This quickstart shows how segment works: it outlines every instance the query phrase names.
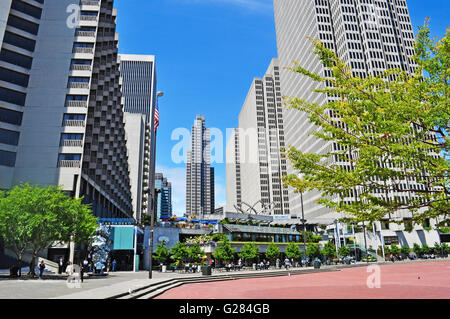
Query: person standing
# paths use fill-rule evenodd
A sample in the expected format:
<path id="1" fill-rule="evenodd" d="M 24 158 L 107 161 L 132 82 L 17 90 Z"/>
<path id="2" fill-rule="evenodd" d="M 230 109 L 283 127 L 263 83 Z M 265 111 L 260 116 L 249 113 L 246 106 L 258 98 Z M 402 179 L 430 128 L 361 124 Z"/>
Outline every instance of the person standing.
<path id="1" fill-rule="evenodd" d="M 80 268 L 80 278 L 82 284 L 84 280 L 84 273 L 85 271 L 83 263 L 80 262 L 79 266 Z"/>
<path id="2" fill-rule="evenodd" d="M 45 268 L 45 264 L 43 260 L 42 260 L 40 264 L 39 265 L 39 278 L 42 279 L 43 279 L 43 273 Z"/>
<path id="3" fill-rule="evenodd" d="M 73 274 L 73 266 L 71 261 L 69 261 L 66 267 L 66 271 L 65 271 L 68 276 L 74 275 Z"/>
<path id="4" fill-rule="evenodd" d="M 62 274 L 64 266 L 64 261 L 63 257 L 60 257 L 58 264 L 58 274 Z"/>

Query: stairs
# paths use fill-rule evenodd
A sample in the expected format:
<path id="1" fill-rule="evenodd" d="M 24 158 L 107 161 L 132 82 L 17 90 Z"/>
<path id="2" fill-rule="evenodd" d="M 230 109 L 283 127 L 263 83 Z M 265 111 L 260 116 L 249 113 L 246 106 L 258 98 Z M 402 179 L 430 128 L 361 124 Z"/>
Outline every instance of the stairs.
<path id="1" fill-rule="evenodd" d="M 152 299 L 171 289 L 187 284 L 194 283 L 199 283 L 214 282 L 234 280 L 253 278 L 261 278 L 296 275 L 301 274 L 314 273 L 328 271 L 338 271 L 337 269 L 333 270 L 334 269 L 309 269 L 307 270 L 270 271 L 266 271 L 246 273 L 234 273 L 223 275 L 201 276 L 182 278 L 175 278 L 162 281 L 131 291 L 113 296 L 112 296 L 107 299 Z"/>

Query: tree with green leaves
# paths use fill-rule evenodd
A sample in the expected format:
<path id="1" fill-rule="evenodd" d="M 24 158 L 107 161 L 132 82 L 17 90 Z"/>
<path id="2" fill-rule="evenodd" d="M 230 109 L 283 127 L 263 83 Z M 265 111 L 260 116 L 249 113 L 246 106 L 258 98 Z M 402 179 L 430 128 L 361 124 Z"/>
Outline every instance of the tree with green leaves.
<path id="1" fill-rule="evenodd" d="M 421 250 L 423 254 L 429 254 L 431 252 L 431 248 L 426 244 L 422 244 Z"/>
<path id="2" fill-rule="evenodd" d="M 24 253 L 28 248 L 33 252 L 30 264 L 30 275 L 34 276 L 35 259 L 41 251 L 56 243 L 68 243 L 72 241 L 79 243 L 87 242 L 94 234 L 98 226 L 96 217 L 94 217 L 89 206 L 82 203 L 82 199 L 74 199 L 66 195 L 62 188 L 56 186 L 40 187 L 36 185 L 22 184 L 6 192 L 6 196 L 0 197 L 0 236 L 4 238 L 7 247 L 12 249 L 16 252 L 20 264 Z"/>
<path id="3" fill-rule="evenodd" d="M 350 256 L 351 252 L 349 247 L 347 246 L 340 246 L 338 250 L 338 254 L 343 257 L 345 257 Z"/>
<path id="4" fill-rule="evenodd" d="M 405 255 L 410 255 L 408 254 L 412 251 L 411 250 L 407 245 L 402 245 L 401 250 L 400 248 L 401 253 Z"/>
<path id="5" fill-rule="evenodd" d="M 442 249 L 440 244 L 436 242 L 435 243 L 435 244 L 433 248 L 434 254 L 441 255 L 442 253 Z"/>
<path id="6" fill-rule="evenodd" d="M 321 252 L 322 255 L 328 260 L 334 258 L 332 257 L 336 257 L 336 249 L 335 245 L 331 242 L 327 242 L 324 246 Z"/>
<path id="7" fill-rule="evenodd" d="M 306 254 L 310 259 L 311 260 L 312 260 L 317 257 L 317 258 L 321 258 L 321 253 L 319 244 L 311 243 L 307 245 Z"/>
<path id="8" fill-rule="evenodd" d="M 442 249 L 444 254 L 450 254 L 450 246 L 446 243 L 442 243 Z"/>
<path id="9" fill-rule="evenodd" d="M 302 252 L 300 249 L 298 244 L 294 242 L 291 242 L 287 245 L 285 253 L 288 258 L 296 260 L 301 258 L 302 256 Z"/>
<path id="10" fill-rule="evenodd" d="M 195 244 L 188 246 L 188 258 L 190 262 L 196 263 L 200 262 L 205 254 L 205 253 L 200 247 L 198 244 Z"/>
<path id="11" fill-rule="evenodd" d="M 286 99 L 289 107 L 307 113 L 309 121 L 316 127 L 310 134 L 322 141 L 336 145 L 328 151 L 320 154 L 305 152 L 291 147 L 284 153 L 298 173 L 285 177 L 285 183 L 298 191 L 318 191 L 323 195 L 317 202 L 338 212 L 346 213 L 354 221 L 377 221 L 398 211 L 408 210 L 412 213 L 414 222 L 421 225 L 426 219 L 447 215 L 450 210 L 449 152 L 450 110 L 448 105 L 450 74 L 450 28 L 440 41 L 431 40 L 429 27 L 426 23 L 419 31 L 416 46 L 416 55 L 412 58 L 418 66 L 413 75 L 401 69 L 391 69 L 376 75 L 369 75 L 364 78 L 354 75 L 350 67 L 318 40 L 313 40 L 316 54 L 326 68 L 331 71 L 331 75 L 326 77 L 309 71 L 297 64 L 291 70 L 317 83 L 317 88 L 312 91 L 328 97 L 328 102 L 323 105 L 293 97 Z M 393 198 L 386 195 L 401 192 L 409 195 Z M 419 189 L 406 181 L 412 180 L 424 186 Z"/>
<path id="12" fill-rule="evenodd" d="M 400 252 L 400 248 L 396 245 L 392 244 L 391 246 L 391 250 L 390 248 L 392 254 L 394 255 L 398 255 Z"/>
<path id="13" fill-rule="evenodd" d="M 258 257 L 259 253 L 259 248 L 253 243 L 246 243 L 242 248 L 241 252 L 239 253 L 238 254 L 239 258 L 243 259 L 245 263 L 250 262 L 248 261 L 252 262 Z"/>
<path id="14" fill-rule="evenodd" d="M 189 257 L 189 250 L 186 244 L 181 242 L 177 242 L 177 244 L 170 249 L 170 253 L 173 259 L 178 262 L 184 264 Z"/>
<path id="15" fill-rule="evenodd" d="M 265 257 L 271 261 L 273 261 L 280 257 L 280 250 L 278 246 L 274 243 L 270 243 L 267 248 L 265 253 Z"/>
<path id="16" fill-rule="evenodd" d="M 211 239 L 213 240 L 211 241 L 220 242 L 227 241 L 228 239 L 227 235 L 226 235 L 223 233 L 216 233 L 218 234 L 214 234 Z"/>
<path id="17" fill-rule="evenodd" d="M 153 254 L 155 256 L 153 257 L 156 262 L 165 264 L 167 263 L 170 256 L 170 252 L 168 248 L 166 247 L 167 245 L 166 241 L 163 240 L 160 244 L 157 244 L 157 249 L 156 249 Z"/>
<path id="18" fill-rule="evenodd" d="M 414 243 L 413 248 L 413 252 L 418 256 L 420 256 L 422 253 L 422 249 L 420 245 L 416 243 Z"/>
<path id="19" fill-rule="evenodd" d="M 226 237 L 225 236 L 224 240 L 219 243 L 215 250 L 213 254 L 213 257 L 217 260 L 221 261 L 221 262 L 225 261 L 225 262 L 233 260 L 234 258 L 235 251 L 236 249 L 231 247 L 231 245 Z"/>

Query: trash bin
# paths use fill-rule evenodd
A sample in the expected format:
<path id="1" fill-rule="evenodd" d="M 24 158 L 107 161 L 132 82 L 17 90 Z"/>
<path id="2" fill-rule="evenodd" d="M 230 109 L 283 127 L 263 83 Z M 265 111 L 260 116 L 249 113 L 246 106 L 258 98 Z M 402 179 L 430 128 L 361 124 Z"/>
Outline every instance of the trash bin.
<path id="1" fill-rule="evenodd" d="M 212 267 L 210 266 L 203 266 L 201 267 L 202 275 L 205 276 L 211 276 L 212 274 Z"/>
<path id="2" fill-rule="evenodd" d="M 346 259 L 345 262 L 345 264 L 350 265 L 351 264 L 351 260 L 350 259 Z"/>
<path id="3" fill-rule="evenodd" d="M 162 267 L 162 272 L 165 273 L 167 272 L 167 267 L 168 266 L 164 265 Z"/>
<path id="4" fill-rule="evenodd" d="M 314 269 L 320 269 L 321 265 L 322 264 L 318 261 L 314 261 Z"/>

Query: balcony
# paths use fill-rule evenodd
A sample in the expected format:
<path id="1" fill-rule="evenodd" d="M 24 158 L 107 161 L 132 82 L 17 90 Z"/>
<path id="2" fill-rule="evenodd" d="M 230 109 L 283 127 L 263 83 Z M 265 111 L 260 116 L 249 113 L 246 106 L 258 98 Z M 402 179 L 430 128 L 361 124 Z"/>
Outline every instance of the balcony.
<path id="1" fill-rule="evenodd" d="M 70 68 L 70 70 L 75 71 L 90 71 L 92 70 L 92 66 L 91 65 L 79 64 L 72 64 Z"/>
<path id="2" fill-rule="evenodd" d="M 66 120 L 63 122 L 63 126 L 72 127 L 84 127 L 85 125 L 85 121 L 83 120 Z"/>
<path id="3" fill-rule="evenodd" d="M 94 50 L 93 46 L 92 48 L 84 47 L 76 47 L 75 49 L 74 47 L 72 52 L 75 53 L 92 54 L 93 54 Z"/>
<path id="4" fill-rule="evenodd" d="M 81 15 L 80 18 L 81 21 L 96 21 L 98 20 L 98 16 L 90 15 Z"/>
<path id="5" fill-rule="evenodd" d="M 58 168 L 81 168 L 81 161 L 69 160 L 62 160 L 58 162 Z"/>
<path id="6" fill-rule="evenodd" d="M 87 108 L 87 101 L 66 101 L 66 107 L 80 107 Z"/>
<path id="7" fill-rule="evenodd" d="M 60 146 L 63 147 L 82 147 L 83 145 L 83 141 L 81 140 L 63 140 L 60 142 Z"/>
<path id="8" fill-rule="evenodd" d="M 89 83 L 85 82 L 71 82 L 68 84 L 68 88 L 79 89 L 89 89 Z"/>
<path id="9" fill-rule="evenodd" d="M 99 6 L 99 1 L 97 0 L 98 1 L 92 0 L 82 0 L 81 3 L 81 5 L 92 6 Z"/>
<path id="10" fill-rule="evenodd" d="M 76 36 L 79 37 L 95 37 L 96 34 L 95 31 L 76 31 Z"/>

